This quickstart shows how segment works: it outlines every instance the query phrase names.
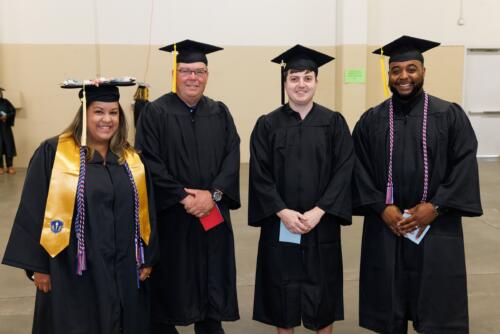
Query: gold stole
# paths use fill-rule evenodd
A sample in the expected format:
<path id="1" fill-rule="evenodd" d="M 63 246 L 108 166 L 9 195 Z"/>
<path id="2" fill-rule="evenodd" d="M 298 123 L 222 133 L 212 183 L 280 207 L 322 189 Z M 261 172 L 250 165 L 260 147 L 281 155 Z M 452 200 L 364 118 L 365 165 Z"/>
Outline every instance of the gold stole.
<path id="1" fill-rule="evenodd" d="M 50 181 L 42 231 L 40 241 L 40 243 L 52 258 L 57 255 L 69 245 L 71 228 L 74 210 L 77 187 L 80 169 L 80 158 L 79 147 L 74 141 L 72 135 L 67 133 L 59 136 L 58 144 Z M 139 155 L 132 150 L 128 150 L 125 155 L 137 188 L 139 199 L 139 216 L 141 236 L 145 243 L 149 243 L 150 232 L 149 209 L 147 193 L 145 169 L 140 159 Z"/>
<path id="2" fill-rule="evenodd" d="M 147 190 L 145 169 L 139 155 L 132 149 L 128 149 L 125 153 L 125 159 L 132 173 L 137 190 L 138 194 L 139 204 L 139 213 L 140 235 L 144 242 L 148 245 L 151 231 L 150 223 L 149 218 L 149 207 Z"/>

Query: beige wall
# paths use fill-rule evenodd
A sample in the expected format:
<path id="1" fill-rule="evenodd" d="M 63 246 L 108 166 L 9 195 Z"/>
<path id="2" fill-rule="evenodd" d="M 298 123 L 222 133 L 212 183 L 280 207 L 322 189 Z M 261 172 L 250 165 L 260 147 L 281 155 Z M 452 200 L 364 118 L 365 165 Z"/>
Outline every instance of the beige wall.
<path id="1" fill-rule="evenodd" d="M 20 92 L 22 107 L 19 111 L 14 129 L 18 154 L 14 165 L 26 166 L 33 152 L 43 139 L 58 134 L 70 122 L 79 106 L 76 90 L 62 90 L 57 85 L 66 78 L 85 79 L 95 77 L 95 55 L 93 46 L 83 45 L 36 45 L 2 44 L 0 48 L 0 84 L 10 92 Z M 254 124 L 259 115 L 269 112 L 280 105 L 280 89 L 279 66 L 269 61 L 288 47 L 254 47 L 226 46 L 224 51 L 209 56 L 209 65 L 210 75 L 206 95 L 225 102 L 231 110 L 239 131 L 241 139 L 242 162 L 247 162 L 249 155 L 249 137 Z M 101 76 L 135 76 L 140 81 L 144 79 L 146 46 L 114 45 L 100 45 Z M 150 98 L 155 99 L 170 90 L 171 54 L 157 51 L 159 46 L 153 46 L 151 53 L 151 61 L 147 81 L 152 85 Z M 319 77 L 320 83 L 316 96 L 318 102 L 330 108 L 334 108 L 334 96 L 333 92 L 335 65 L 331 63 L 324 66 Z M 121 103 L 127 113 L 129 124 L 132 119 L 131 105 L 134 88 L 121 88 Z M 319 50 L 333 55 L 335 48 L 321 48 Z M 133 142 L 133 130 L 129 139 Z"/>
<path id="2" fill-rule="evenodd" d="M 366 69 L 367 53 L 367 49 L 366 45 L 345 45 L 337 47 L 337 60 L 336 58 L 337 74 L 335 83 L 336 101 L 336 110 L 342 113 L 351 129 L 352 129 L 362 112 L 366 109 L 365 98 L 367 84 L 346 84 L 344 81 L 344 71 L 347 69 Z"/>
<path id="3" fill-rule="evenodd" d="M 467 1 L 461 0 L 422 0 L 418 1 L 412 0 L 382 0 L 372 1 L 368 0 L 368 27 L 367 31 L 368 37 L 367 44 L 384 44 L 403 35 L 409 35 L 440 42 L 446 45 L 464 45 L 468 47 L 484 47 L 497 48 L 500 44 L 498 33 L 500 29 L 500 21 L 497 16 L 500 11 L 500 1 L 494 0 Z M 405 14 L 409 8 L 419 18 L 410 19 Z M 463 6 L 462 25 L 458 24 L 461 4 Z"/>
<path id="4" fill-rule="evenodd" d="M 33 152 L 43 139 L 58 134 L 71 120 L 79 105 L 75 90 L 61 90 L 57 84 L 67 78 L 85 79 L 95 77 L 95 48 L 89 45 L 45 45 L 1 44 L 0 49 L 0 85 L 13 94 L 19 92 L 22 107 L 19 111 L 14 131 L 19 155 L 15 160 L 16 166 L 26 166 Z M 206 95 L 225 102 L 232 112 L 241 138 L 242 162 L 247 162 L 249 157 L 249 137 L 256 120 L 261 114 L 269 112 L 280 105 L 279 67 L 269 61 L 289 46 L 225 46 L 225 50 L 209 56 L 210 77 Z M 369 54 L 376 46 L 345 45 L 336 47 L 318 47 L 319 50 L 336 57 L 335 61 L 322 67 L 319 76 L 320 82 L 315 101 L 325 106 L 343 112 L 351 128 L 367 107 L 383 101 L 378 57 Z M 426 53 L 426 89 L 431 93 L 452 101 L 462 102 L 462 92 L 464 51 L 462 46 L 445 46 Z M 101 45 L 101 71 L 103 76 L 116 76 L 133 75 L 140 81 L 144 79 L 147 46 L 115 45 Z M 156 98 L 170 90 L 171 54 L 157 51 L 158 45 L 151 48 L 151 59 L 147 81 L 152 85 L 150 98 Z M 366 66 L 367 84 L 347 85 L 343 83 L 343 69 Z M 121 101 L 131 121 L 131 105 L 134 88 L 123 88 Z M 133 130 L 129 138 L 133 141 Z"/>

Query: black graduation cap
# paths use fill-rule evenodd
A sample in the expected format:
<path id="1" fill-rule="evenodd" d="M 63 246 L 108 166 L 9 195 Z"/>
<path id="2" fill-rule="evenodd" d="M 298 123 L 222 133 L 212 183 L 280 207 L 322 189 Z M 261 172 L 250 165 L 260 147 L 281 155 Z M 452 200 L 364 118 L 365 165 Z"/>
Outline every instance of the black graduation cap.
<path id="1" fill-rule="evenodd" d="M 82 132 L 81 145 L 85 147 L 87 143 L 86 136 L 86 112 L 87 105 L 95 101 L 108 102 L 115 102 L 119 101 L 120 94 L 119 93 L 118 86 L 131 86 L 135 85 L 135 78 L 129 77 L 125 77 L 121 78 L 110 78 L 112 79 L 101 78 L 94 80 L 90 80 L 80 81 L 69 79 L 60 84 L 60 87 L 66 89 L 80 89 L 78 96 L 82 102 L 82 121 L 83 127 Z"/>
<path id="2" fill-rule="evenodd" d="M 281 65 L 281 102 L 283 105 L 285 101 L 284 90 L 284 73 L 290 69 L 301 70 L 307 70 L 314 71 L 317 75 L 319 67 L 335 59 L 335 58 L 325 54 L 298 44 L 271 60 L 271 61 Z"/>
<path id="3" fill-rule="evenodd" d="M 187 39 L 186 40 L 176 43 L 168 45 L 159 49 L 163 51 L 170 52 L 177 51 L 177 62 L 188 63 L 198 62 L 202 62 L 208 65 L 208 61 L 206 55 L 207 54 L 218 51 L 223 50 L 223 48 Z"/>
<path id="4" fill-rule="evenodd" d="M 130 77 L 123 78 L 102 79 L 81 81 L 69 80 L 64 81 L 60 86 L 65 89 L 74 89 L 81 88 L 78 95 L 81 100 L 83 97 L 84 91 L 83 87 L 85 86 L 85 91 L 86 103 L 89 104 L 95 101 L 110 102 L 114 102 L 119 101 L 120 96 L 118 86 L 131 86 L 135 85 L 135 79 Z"/>
<path id="5" fill-rule="evenodd" d="M 424 60 L 422 53 L 440 45 L 440 43 L 404 35 L 403 36 L 376 50 L 371 53 L 378 54 L 382 54 L 385 56 L 389 56 L 389 63 L 394 62 L 413 60 L 420 60 L 423 64 Z"/>

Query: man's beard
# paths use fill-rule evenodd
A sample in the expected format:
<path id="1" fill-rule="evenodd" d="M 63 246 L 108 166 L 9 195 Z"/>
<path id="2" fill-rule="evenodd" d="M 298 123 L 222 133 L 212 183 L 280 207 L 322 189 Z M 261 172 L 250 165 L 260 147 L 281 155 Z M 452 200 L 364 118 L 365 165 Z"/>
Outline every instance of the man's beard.
<path id="1" fill-rule="evenodd" d="M 421 92 L 424 82 L 423 78 L 422 81 L 414 85 L 413 89 L 410 94 L 405 95 L 401 95 L 394 86 L 394 85 L 389 84 L 389 87 L 394 96 L 399 99 L 404 101 L 408 101 L 412 99 Z"/>

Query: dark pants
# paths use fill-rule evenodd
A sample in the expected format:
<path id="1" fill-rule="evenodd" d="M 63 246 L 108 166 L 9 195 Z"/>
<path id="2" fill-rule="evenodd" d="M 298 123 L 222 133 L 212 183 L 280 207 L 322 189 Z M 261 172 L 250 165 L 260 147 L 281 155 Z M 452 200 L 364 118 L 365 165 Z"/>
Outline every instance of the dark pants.
<path id="1" fill-rule="evenodd" d="M 12 167 L 13 165 L 13 157 L 11 157 L 5 156 L 6 164 L 7 168 Z M 4 156 L 0 156 L 0 168 L 4 168 L 3 157 Z"/>
<path id="2" fill-rule="evenodd" d="M 220 321 L 209 319 L 195 323 L 195 334 L 225 334 Z M 172 325 L 153 323 L 153 334 L 179 334 L 174 325 Z"/>

